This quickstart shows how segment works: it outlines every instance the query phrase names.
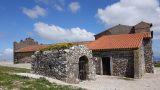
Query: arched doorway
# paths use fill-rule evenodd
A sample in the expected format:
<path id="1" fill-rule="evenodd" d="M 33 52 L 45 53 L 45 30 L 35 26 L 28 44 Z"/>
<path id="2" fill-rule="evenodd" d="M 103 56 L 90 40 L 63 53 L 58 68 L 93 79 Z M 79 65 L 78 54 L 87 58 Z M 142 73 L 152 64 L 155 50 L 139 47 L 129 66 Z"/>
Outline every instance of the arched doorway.
<path id="1" fill-rule="evenodd" d="M 85 56 L 83 56 L 79 58 L 79 79 L 82 80 L 86 80 L 87 79 L 88 69 L 88 58 Z"/>

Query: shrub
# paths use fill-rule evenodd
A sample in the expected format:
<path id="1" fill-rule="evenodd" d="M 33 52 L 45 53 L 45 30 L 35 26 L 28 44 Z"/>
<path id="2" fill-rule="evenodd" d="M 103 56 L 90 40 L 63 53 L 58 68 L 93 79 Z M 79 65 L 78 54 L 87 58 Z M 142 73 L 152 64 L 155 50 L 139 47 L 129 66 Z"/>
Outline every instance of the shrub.
<path id="1" fill-rule="evenodd" d="M 49 46 L 46 48 L 40 50 L 41 52 L 45 51 L 49 51 L 57 49 L 55 50 L 66 49 L 67 49 L 73 46 L 73 44 L 71 43 L 59 43 L 61 44 L 57 44 Z"/>

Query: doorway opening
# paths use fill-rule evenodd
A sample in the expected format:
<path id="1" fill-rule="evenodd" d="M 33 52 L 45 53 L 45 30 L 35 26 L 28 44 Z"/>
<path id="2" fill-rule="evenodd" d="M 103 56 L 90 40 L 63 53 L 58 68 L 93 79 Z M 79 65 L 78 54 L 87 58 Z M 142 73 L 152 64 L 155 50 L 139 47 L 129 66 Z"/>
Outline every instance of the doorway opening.
<path id="1" fill-rule="evenodd" d="M 88 67 L 88 58 L 85 56 L 83 56 L 79 58 L 79 76 L 78 76 L 80 80 L 86 80 L 87 79 Z"/>
<path id="2" fill-rule="evenodd" d="M 111 68 L 110 63 L 110 57 L 103 57 L 102 60 L 103 71 L 103 75 L 111 75 L 111 69 L 110 66 Z"/>

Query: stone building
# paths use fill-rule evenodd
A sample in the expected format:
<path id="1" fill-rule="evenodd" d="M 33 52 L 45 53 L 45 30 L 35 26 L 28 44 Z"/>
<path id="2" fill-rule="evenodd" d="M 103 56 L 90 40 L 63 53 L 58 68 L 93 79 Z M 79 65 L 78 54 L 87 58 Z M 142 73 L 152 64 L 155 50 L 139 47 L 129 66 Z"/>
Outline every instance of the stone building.
<path id="1" fill-rule="evenodd" d="M 13 47 L 14 49 L 13 50 L 14 64 L 21 63 L 30 63 L 32 59 L 31 56 L 36 52 L 34 51 L 39 51 L 39 50 L 47 47 L 50 45 L 42 45 L 38 44 L 38 42 L 33 39 L 29 37 L 29 38 L 24 39 L 26 40 L 20 40 L 20 42 L 15 42 L 13 43 Z"/>
<path id="2" fill-rule="evenodd" d="M 152 57 L 153 56 L 152 45 L 153 31 L 149 31 L 152 26 L 152 24 L 144 22 L 140 22 L 134 26 L 118 25 L 108 29 L 103 32 L 99 33 L 100 34 L 95 35 L 96 40 L 93 42 L 92 41 L 89 45 L 89 48 L 92 49 L 94 58 L 95 57 L 97 57 L 99 58 L 97 66 L 97 74 L 105 74 L 105 72 L 109 72 L 110 75 L 127 76 L 137 78 L 141 78 L 139 77 L 143 75 L 144 72 L 151 73 L 155 72 L 154 71 L 154 69 Z M 109 71 L 104 71 L 103 59 L 109 59 L 106 61 L 110 61 L 107 63 L 110 63 L 108 67 L 110 67 Z M 138 63 L 142 62 L 141 66 L 137 67 L 137 63 L 140 62 Z M 141 74 L 137 77 L 136 74 L 136 72 L 141 72 L 143 74 L 138 73 L 139 74 Z M 139 52 L 139 60 L 137 56 Z M 119 63 L 119 65 L 118 65 L 114 63 Z M 142 72 L 138 70 L 140 70 L 141 67 Z"/>
<path id="3" fill-rule="evenodd" d="M 14 42 L 13 44 L 14 50 L 13 54 L 14 52 L 14 61 L 13 59 L 14 63 L 14 64 L 23 63 L 31 63 L 32 58 L 31 57 L 35 52 L 40 50 L 41 49 L 45 48 L 49 46 L 53 45 L 55 44 L 37 44 L 39 43 L 35 41 L 31 38 L 27 38 L 24 40 L 19 41 L 21 42 Z M 89 41 L 84 41 L 82 42 L 71 42 L 75 45 L 81 45 L 86 44 L 91 42 Z"/>
<path id="4" fill-rule="evenodd" d="M 113 35 L 109 35 L 105 36 L 105 35 L 99 38 L 93 42 L 89 43 L 88 46 L 92 51 L 93 52 L 93 56 L 98 58 L 97 61 L 96 68 L 97 66 L 97 74 L 104 75 L 124 76 L 128 77 L 137 78 L 141 78 L 144 74 L 146 72 L 150 73 L 153 72 L 153 68 L 152 59 L 146 55 L 152 54 L 152 52 L 150 51 L 145 52 L 145 48 L 147 48 L 144 39 L 151 39 L 151 35 L 150 32 L 143 32 L 141 33 L 131 34 Z"/>
<path id="5" fill-rule="evenodd" d="M 91 80 L 95 79 L 96 70 L 95 69 L 95 65 L 92 59 L 92 51 L 82 45 L 77 45 L 79 46 L 74 46 L 68 49 L 64 49 L 49 51 L 44 51 L 43 53 L 39 52 L 36 52 L 35 56 L 31 56 L 33 57 L 32 66 L 33 73 L 34 73 L 47 76 L 54 78 L 70 83 L 77 83 L 82 80 Z"/>
<path id="6" fill-rule="evenodd" d="M 83 64 L 84 63 L 88 62 L 89 67 L 95 66 L 96 70 L 96 74 L 103 75 L 123 76 L 127 77 L 136 78 L 141 78 L 146 72 L 148 73 L 152 73 L 154 72 L 154 68 L 152 58 L 153 54 L 152 49 L 152 41 L 153 33 L 154 32 L 149 29 L 152 27 L 152 24 L 144 22 L 141 22 L 133 26 L 121 25 L 120 24 L 116 26 L 110 28 L 100 33 L 95 35 L 95 40 L 90 42 L 80 42 L 74 43 L 77 47 L 77 51 L 75 50 L 69 49 L 69 52 L 73 52 L 69 54 L 65 51 L 56 52 L 58 51 L 52 51 L 52 53 L 46 53 L 48 54 L 42 53 L 37 53 L 34 58 L 29 57 L 35 52 L 40 50 L 40 49 L 48 47 L 50 45 L 38 45 L 38 43 L 29 44 L 29 46 L 27 42 L 27 46 L 23 46 L 17 49 L 16 47 L 15 47 L 14 60 L 15 63 L 28 62 L 29 62 L 33 59 L 34 63 L 32 64 L 33 68 L 32 68 L 35 73 L 44 75 L 56 78 L 66 82 L 75 83 L 79 82 L 79 80 L 84 80 L 82 79 L 91 78 L 89 77 L 92 73 L 94 77 L 94 69 L 87 69 L 84 65 L 83 71 L 88 73 L 88 75 L 84 74 L 85 78 L 79 78 L 80 70 L 77 65 L 77 63 L 81 63 L 81 58 L 86 60 L 86 62 L 82 60 Z M 78 56 L 77 56 L 73 54 L 79 53 Z M 53 71 L 57 68 L 58 72 Z M 84 45 L 83 47 L 77 46 L 79 45 Z M 90 55 L 90 50 L 92 51 L 92 55 Z M 70 55 L 73 55 L 72 60 Z M 66 64 L 66 62 L 70 63 L 71 64 Z M 61 55 L 58 58 L 57 55 Z M 57 62 L 60 65 L 56 65 Z M 25 57 L 27 57 L 31 58 L 29 59 Z M 58 69 L 61 68 L 65 70 Z M 61 77 L 56 77 L 59 75 Z M 35 64 L 38 65 L 38 66 L 35 66 Z M 83 53 L 84 49 L 85 53 Z M 85 55 L 81 55 L 82 53 Z M 71 69 L 68 71 L 66 70 Z M 24 40 L 23 43 L 25 42 Z M 13 45 L 16 46 L 15 44 Z M 48 58 L 45 57 L 47 56 Z M 48 69 L 46 70 L 43 69 Z"/>

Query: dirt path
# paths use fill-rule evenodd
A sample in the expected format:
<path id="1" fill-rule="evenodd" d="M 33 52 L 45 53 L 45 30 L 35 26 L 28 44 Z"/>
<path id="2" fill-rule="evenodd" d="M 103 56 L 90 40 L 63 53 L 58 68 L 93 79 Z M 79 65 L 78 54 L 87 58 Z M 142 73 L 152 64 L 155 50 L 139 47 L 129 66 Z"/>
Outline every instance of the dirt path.
<path id="1" fill-rule="evenodd" d="M 138 79 L 130 80 L 114 76 L 102 76 L 96 75 L 97 79 L 93 81 L 85 81 L 81 82 L 78 84 L 70 84 L 54 79 L 46 77 L 45 78 L 51 82 L 55 82 L 55 83 L 63 85 L 67 85 L 76 86 L 88 89 L 89 90 L 160 90 L 160 68 L 155 68 L 155 74 L 147 74 L 149 73 L 145 74 L 145 75 L 142 79 Z M 19 73 L 18 75 L 31 77 L 33 78 L 37 78 L 42 77 L 44 76 L 37 75 L 26 73 Z"/>
<path id="2" fill-rule="evenodd" d="M 15 67 L 20 68 L 32 69 L 31 68 L 31 64 L 13 64 L 13 62 L 9 61 L 0 61 L 0 66 Z"/>

